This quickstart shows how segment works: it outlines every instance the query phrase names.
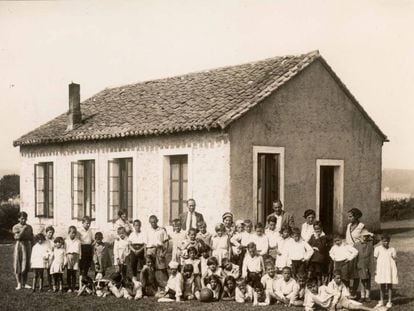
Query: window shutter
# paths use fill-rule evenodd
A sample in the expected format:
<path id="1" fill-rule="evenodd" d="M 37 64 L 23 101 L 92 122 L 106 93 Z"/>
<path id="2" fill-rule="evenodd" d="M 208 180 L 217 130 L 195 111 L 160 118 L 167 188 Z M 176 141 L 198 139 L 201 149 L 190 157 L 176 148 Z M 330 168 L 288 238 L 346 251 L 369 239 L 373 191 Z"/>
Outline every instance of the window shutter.
<path id="1" fill-rule="evenodd" d="M 133 218 L 133 163 L 132 159 L 126 159 L 127 165 L 127 205 L 128 217 L 131 221 Z"/>
<path id="2" fill-rule="evenodd" d="M 91 198 L 90 200 L 91 204 L 91 208 L 90 215 L 92 219 L 95 219 L 95 213 L 96 209 L 95 204 L 95 161 L 90 161 L 90 170 L 91 188 Z"/>
<path id="3" fill-rule="evenodd" d="M 79 162 L 71 162 L 72 182 L 72 219 L 82 219 L 84 216 L 84 203 L 83 205 L 84 197 L 84 170 L 83 163 L 79 161 Z"/>
<path id="4" fill-rule="evenodd" d="M 47 182 L 47 186 L 48 196 L 47 195 L 48 200 L 47 209 L 48 207 L 47 213 L 47 217 L 52 218 L 53 218 L 54 212 L 53 192 L 53 177 L 54 179 L 53 170 L 53 163 L 49 163 L 46 165 L 47 169 L 47 178 L 48 178 Z"/>
<path id="5" fill-rule="evenodd" d="M 36 164 L 35 167 L 35 193 L 36 201 L 35 216 L 38 217 L 42 217 L 46 216 L 45 205 L 45 175 L 44 166 L 40 164 Z"/>
<path id="6" fill-rule="evenodd" d="M 116 219 L 119 208 L 120 201 L 120 197 L 119 186 L 120 182 L 119 161 L 117 160 L 108 161 L 108 221 L 112 221 Z"/>

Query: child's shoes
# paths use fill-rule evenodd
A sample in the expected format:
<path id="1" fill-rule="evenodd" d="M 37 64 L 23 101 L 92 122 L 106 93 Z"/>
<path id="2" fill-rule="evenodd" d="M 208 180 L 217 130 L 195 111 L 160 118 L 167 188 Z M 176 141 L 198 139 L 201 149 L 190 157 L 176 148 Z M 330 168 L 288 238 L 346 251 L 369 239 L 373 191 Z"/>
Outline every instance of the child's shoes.
<path id="1" fill-rule="evenodd" d="M 388 302 L 387 302 L 386 306 L 387 308 L 391 308 L 393 305 L 391 301 L 390 301 Z"/>
<path id="2" fill-rule="evenodd" d="M 376 306 L 377 307 L 385 306 L 384 305 L 384 301 L 380 300 Z"/>

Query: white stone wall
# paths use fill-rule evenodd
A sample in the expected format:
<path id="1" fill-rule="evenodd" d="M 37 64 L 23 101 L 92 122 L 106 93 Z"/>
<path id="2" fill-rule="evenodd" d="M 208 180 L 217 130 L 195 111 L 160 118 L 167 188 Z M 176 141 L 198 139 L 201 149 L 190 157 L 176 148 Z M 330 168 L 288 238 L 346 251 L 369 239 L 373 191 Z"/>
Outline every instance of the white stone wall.
<path id="1" fill-rule="evenodd" d="M 56 227 L 58 235 L 65 235 L 67 227 L 72 224 L 80 227 L 80 222 L 71 219 L 71 162 L 81 160 L 95 160 L 96 188 L 96 220 L 92 225 L 95 230 L 100 230 L 107 233 L 111 231 L 113 225 L 107 221 L 108 209 L 108 161 L 114 158 L 133 157 L 134 220 L 138 217 L 143 223 L 144 230 L 148 223 L 148 218 L 152 213 L 158 216 L 161 224 L 167 225 L 168 220 L 166 210 L 168 205 L 166 176 L 169 155 L 188 154 L 188 196 L 194 198 L 197 202 L 197 210 L 205 216 L 209 230 L 213 232 L 215 223 L 220 222 L 222 214 L 230 209 L 230 167 L 229 163 L 230 151 L 230 144 L 226 134 L 211 132 L 209 133 L 195 133 L 149 138 L 143 138 L 81 143 L 70 143 L 61 145 L 37 147 L 21 147 L 21 209 L 29 213 L 29 221 L 37 232 L 49 224 Z M 54 219 L 35 218 L 34 185 L 34 166 L 37 162 L 54 162 Z"/>

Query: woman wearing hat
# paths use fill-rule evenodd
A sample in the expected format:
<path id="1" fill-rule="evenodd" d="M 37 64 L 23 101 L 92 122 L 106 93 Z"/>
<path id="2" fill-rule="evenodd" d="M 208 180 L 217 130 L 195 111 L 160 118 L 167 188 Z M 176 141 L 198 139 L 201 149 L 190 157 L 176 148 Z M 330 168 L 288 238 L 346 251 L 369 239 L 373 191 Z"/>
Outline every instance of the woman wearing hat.
<path id="1" fill-rule="evenodd" d="M 225 212 L 222 217 L 222 221 L 225 227 L 226 233 L 229 237 L 230 238 L 234 235 L 235 231 L 235 228 L 233 220 L 233 214 L 229 212 Z"/>
<path id="2" fill-rule="evenodd" d="M 361 233 L 364 228 L 364 224 L 360 220 L 363 214 L 358 208 L 353 208 L 348 211 L 348 218 L 349 222 L 346 229 L 346 240 L 345 238 L 347 244 L 353 246 L 357 243 L 361 243 L 362 239 Z M 353 281 L 351 291 L 352 298 L 356 298 L 356 293 L 358 289 L 359 285 L 359 277 L 357 265 L 357 259 L 353 259 L 349 264 L 349 274 Z"/>

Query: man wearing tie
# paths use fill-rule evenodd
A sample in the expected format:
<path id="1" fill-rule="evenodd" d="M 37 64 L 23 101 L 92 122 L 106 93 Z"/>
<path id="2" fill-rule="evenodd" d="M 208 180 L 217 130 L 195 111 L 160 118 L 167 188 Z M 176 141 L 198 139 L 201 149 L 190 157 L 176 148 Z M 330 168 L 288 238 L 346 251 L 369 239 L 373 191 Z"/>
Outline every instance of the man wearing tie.
<path id="1" fill-rule="evenodd" d="M 188 211 L 181 214 L 179 218 L 180 218 L 182 226 L 182 230 L 188 231 L 191 227 L 197 229 L 197 223 L 204 220 L 204 219 L 202 214 L 195 211 L 196 205 L 196 203 L 194 199 L 188 199 L 187 201 L 187 205 Z"/>

